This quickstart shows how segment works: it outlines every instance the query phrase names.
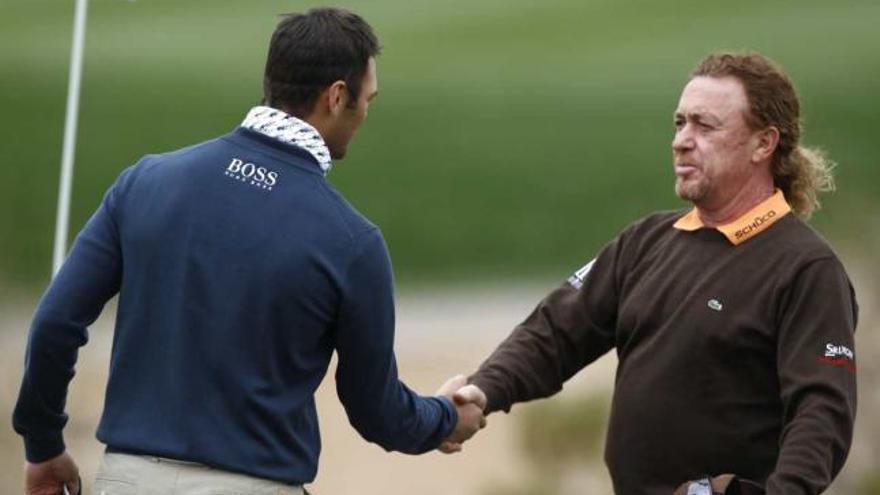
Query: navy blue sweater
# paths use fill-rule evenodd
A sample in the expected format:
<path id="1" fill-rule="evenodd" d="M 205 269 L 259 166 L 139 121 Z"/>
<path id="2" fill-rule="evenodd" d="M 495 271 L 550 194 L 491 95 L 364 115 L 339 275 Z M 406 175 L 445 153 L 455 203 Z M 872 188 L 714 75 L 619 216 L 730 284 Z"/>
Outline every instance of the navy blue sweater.
<path id="1" fill-rule="evenodd" d="M 231 471 L 293 483 L 310 482 L 315 476 L 321 443 L 313 394 L 325 375 L 334 349 L 338 354 L 337 391 L 352 424 L 363 437 L 387 449 L 416 454 L 434 449 L 453 429 L 458 416 L 448 399 L 418 396 L 399 381 L 393 349 L 394 318 L 392 270 L 381 231 L 352 208 L 326 181 L 316 161 L 305 151 L 241 127 L 228 135 L 169 154 L 147 156 L 121 174 L 76 240 L 65 264 L 39 303 L 30 331 L 23 382 L 12 422 L 24 439 L 28 461 L 40 462 L 63 452 L 64 402 L 79 348 L 87 342 L 87 329 L 111 297 L 120 292 L 104 411 L 96 436 L 111 449 L 195 461 Z"/>

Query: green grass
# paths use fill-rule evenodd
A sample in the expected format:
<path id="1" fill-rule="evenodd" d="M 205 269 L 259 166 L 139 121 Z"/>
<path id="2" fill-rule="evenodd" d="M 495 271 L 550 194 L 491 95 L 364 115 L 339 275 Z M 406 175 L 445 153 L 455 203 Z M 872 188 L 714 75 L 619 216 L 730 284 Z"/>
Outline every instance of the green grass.
<path id="1" fill-rule="evenodd" d="M 688 72 L 704 54 L 719 49 L 756 49 L 784 64 L 803 96 L 807 144 L 822 145 L 839 163 L 839 192 L 829 197 L 814 223 L 833 240 L 869 250 L 880 248 L 880 170 L 873 135 L 880 126 L 880 39 L 875 26 L 880 4 L 872 1 L 715 2 L 463 0 L 348 2 L 375 26 L 385 49 L 379 61 L 380 95 L 345 161 L 338 163 L 330 178 L 354 204 L 384 229 L 400 280 L 415 281 L 540 275 L 562 278 L 586 260 L 629 221 L 652 210 L 682 206 L 673 196 L 670 160 L 671 114 Z M 72 218 L 73 233 L 83 224 L 119 171 L 145 153 L 177 148 L 231 130 L 259 97 L 263 59 L 277 13 L 303 9 L 305 2 L 251 1 L 93 0 L 90 9 Z M 5 0 L 0 10 L 0 150 L 4 154 L 0 204 L 0 284 L 40 287 L 48 276 L 67 79 L 72 3 L 43 0 Z"/>

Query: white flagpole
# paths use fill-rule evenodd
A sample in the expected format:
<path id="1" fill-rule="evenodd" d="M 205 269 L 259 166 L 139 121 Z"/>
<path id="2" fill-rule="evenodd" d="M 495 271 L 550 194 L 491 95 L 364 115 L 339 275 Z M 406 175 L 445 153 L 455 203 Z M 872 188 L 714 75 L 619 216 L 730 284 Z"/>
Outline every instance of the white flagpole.
<path id="1" fill-rule="evenodd" d="M 84 39 L 87 9 L 87 0 L 76 0 L 72 48 L 68 90 L 63 147 L 57 211 L 53 258 L 52 277 L 56 275 L 62 264 L 66 255 L 74 155 L 75 150 L 81 80 Z"/>

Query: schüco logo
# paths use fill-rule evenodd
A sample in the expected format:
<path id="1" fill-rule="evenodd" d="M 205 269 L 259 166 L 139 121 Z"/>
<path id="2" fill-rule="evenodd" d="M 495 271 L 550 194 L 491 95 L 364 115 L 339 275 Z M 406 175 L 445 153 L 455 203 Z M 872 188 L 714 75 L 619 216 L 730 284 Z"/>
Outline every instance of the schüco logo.
<path id="1" fill-rule="evenodd" d="M 229 177 L 259 188 L 270 191 L 278 182 L 279 176 L 278 172 L 269 170 L 267 168 L 250 163 L 234 157 L 225 170 L 225 175 Z"/>
<path id="2" fill-rule="evenodd" d="M 748 235 L 776 216 L 775 210 L 770 210 L 764 215 L 753 218 L 755 219 L 752 222 L 741 229 L 735 231 L 735 237 L 739 239 L 744 236 Z"/>

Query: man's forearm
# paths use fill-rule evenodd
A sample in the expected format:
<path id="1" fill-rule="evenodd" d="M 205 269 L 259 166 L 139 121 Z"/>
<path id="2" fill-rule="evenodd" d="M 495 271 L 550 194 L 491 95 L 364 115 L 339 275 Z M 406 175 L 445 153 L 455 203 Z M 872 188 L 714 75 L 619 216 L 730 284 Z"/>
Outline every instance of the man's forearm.
<path id="1" fill-rule="evenodd" d="M 563 383 L 581 369 L 608 351 L 613 345 L 613 334 L 595 324 L 589 308 L 580 290 L 566 283 L 548 295 L 493 353 L 468 380 L 484 391 L 488 401 L 487 412 L 506 411 L 515 403 L 549 396 L 561 390 Z"/>
<path id="2" fill-rule="evenodd" d="M 64 409 L 68 383 L 73 378 L 78 349 L 87 342 L 87 327 L 97 319 L 105 303 L 118 291 L 121 273 L 121 259 L 116 228 L 110 216 L 108 202 L 112 193 L 108 193 L 104 203 L 90 219 L 76 240 L 68 258 L 40 301 L 31 327 L 20 394 L 14 411 L 13 422 L 15 430 L 24 437 L 27 459 L 31 462 L 41 462 L 57 456 L 64 451 L 62 431 L 67 419 Z"/>
<path id="3" fill-rule="evenodd" d="M 527 327 L 519 326 L 492 354 L 468 380 L 484 392 L 487 399 L 486 413 L 498 411 L 508 411 L 515 403 L 548 396 L 559 391 L 562 386 L 563 380 L 559 373 L 555 372 L 558 368 L 552 359 L 545 356 L 556 354 L 547 348 L 546 337 L 542 337 Z"/>
<path id="4" fill-rule="evenodd" d="M 784 430 L 780 454 L 774 471 L 767 480 L 767 495 L 816 495 L 822 493 L 828 487 L 844 465 L 851 444 L 854 416 L 854 409 L 848 409 L 846 400 L 816 398 L 805 402 L 800 413 Z"/>
<path id="5" fill-rule="evenodd" d="M 30 333 L 20 394 L 13 415 L 13 424 L 16 431 L 24 437 L 26 457 L 29 462 L 42 462 L 61 454 L 65 449 L 62 433 L 67 417 L 63 410 L 68 384 L 73 375 L 77 347 L 85 342 L 84 329 L 78 328 L 71 322 L 64 322 L 38 312 Z"/>

